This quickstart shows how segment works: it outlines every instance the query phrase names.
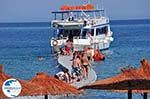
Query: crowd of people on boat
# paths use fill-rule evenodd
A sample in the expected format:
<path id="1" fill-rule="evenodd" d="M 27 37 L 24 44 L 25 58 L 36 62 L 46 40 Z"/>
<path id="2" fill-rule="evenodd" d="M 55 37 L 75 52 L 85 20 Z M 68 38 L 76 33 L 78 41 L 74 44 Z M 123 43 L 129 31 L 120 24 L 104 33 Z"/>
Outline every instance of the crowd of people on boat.
<path id="1" fill-rule="evenodd" d="M 88 78 L 90 67 L 91 69 L 91 62 L 93 61 L 97 61 L 104 60 L 105 58 L 104 56 L 99 50 L 90 48 L 91 47 L 87 47 L 82 51 L 74 51 L 73 53 L 72 48 L 72 43 L 69 41 L 67 41 L 65 47 L 60 49 L 61 53 L 59 54 L 64 55 L 72 55 L 72 59 L 69 61 L 72 61 L 72 67 L 71 74 L 68 69 L 66 69 L 57 73 L 54 77 L 65 82 L 70 83 L 81 81 L 81 80 L 86 79 Z"/>

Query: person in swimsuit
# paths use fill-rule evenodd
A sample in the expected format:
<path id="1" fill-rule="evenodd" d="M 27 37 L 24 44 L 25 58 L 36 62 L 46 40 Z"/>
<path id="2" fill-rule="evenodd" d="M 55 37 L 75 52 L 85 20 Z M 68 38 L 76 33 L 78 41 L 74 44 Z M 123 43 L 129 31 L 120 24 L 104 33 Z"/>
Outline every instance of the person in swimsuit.
<path id="1" fill-rule="evenodd" d="M 67 69 L 64 70 L 64 75 L 66 79 L 64 80 L 68 83 L 69 83 L 73 82 L 71 80 L 71 75 L 69 74 L 69 70 Z"/>
<path id="2" fill-rule="evenodd" d="M 70 55 L 72 50 L 72 42 L 68 40 L 67 39 L 65 49 L 67 53 L 67 55 Z"/>
<path id="3" fill-rule="evenodd" d="M 57 75 L 56 73 L 54 77 L 58 79 L 63 81 L 64 79 L 64 75 L 63 77 L 64 73 L 65 72 L 61 71 L 57 73 Z"/>
<path id="4" fill-rule="evenodd" d="M 88 75 L 88 72 L 90 64 L 88 58 L 87 59 L 87 54 L 85 53 L 83 53 L 81 61 L 82 63 L 83 68 L 85 69 L 85 74 L 84 75 L 87 79 Z"/>
<path id="5" fill-rule="evenodd" d="M 90 62 L 92 61 L 93 54 L 93 52 L 94 54 L 93 49 L 88 47 L 88 48 L 85 49 L 85 53 L 87 54 L 87 57 Z"/>
<path id="6" fill-rule="evenodd" d="M 79 56 L 76 56 L 74 60 L 73 61 L 73 66 L 72 64 L 73 72 L 75 72 L 77 76 L 81 81 L 81 79 L 82 78 L 81 75 L 82 75 L 81 68 L 81 61 Z"/>

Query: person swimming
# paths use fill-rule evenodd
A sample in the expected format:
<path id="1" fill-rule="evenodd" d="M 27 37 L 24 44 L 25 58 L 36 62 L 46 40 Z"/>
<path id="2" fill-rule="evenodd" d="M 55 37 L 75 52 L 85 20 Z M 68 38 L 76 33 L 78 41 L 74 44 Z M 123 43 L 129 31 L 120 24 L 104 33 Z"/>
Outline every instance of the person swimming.
<path id="1" fill-rule="evenodd" d="M 45 60 L 44 59 L 44 57 L 40 56 L 38 56 L 38 60 L 41 61 Z"/>

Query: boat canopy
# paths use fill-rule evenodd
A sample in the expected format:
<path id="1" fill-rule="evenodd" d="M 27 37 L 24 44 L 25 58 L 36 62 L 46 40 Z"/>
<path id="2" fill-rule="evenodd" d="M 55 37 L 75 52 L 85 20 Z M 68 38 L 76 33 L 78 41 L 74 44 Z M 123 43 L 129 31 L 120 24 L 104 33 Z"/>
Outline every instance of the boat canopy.
<path id="1" fill-rule="evenodd" d="M 64 10 L 52 11 L 52 14 L 60 14 L 73 12 L 80 12 L 78 13 L 83 12 L 104 12 L 104 9 L 98 9 L 96 10 Z"/>
<path id="2" fill-rule="evenodd" d="M 81 15 L 86 15 L 86 17 L 89 17 L 87 15 L 89 15 L 91 17 L 95 17 L 95 18 L 99 16 L 104 16 L 104 10 L 102 9 L 99 9 L 95 10 L 63 10 L 53 11 L 52 14 L 54 14 L 54 20 L 60 19 L 63 20 L 66 18 L 68 18 L 70 16 L 75 16 L 76 18 L 80 18 L 83 16 Z"/>
<path id="3" fill-rule="evenodd" d="M 94 10 L 94 8 L 95 10 L 94 5 L 90 4 L 85 4 L 83 5 L 72 6 L 68 5 L 64 5 L 60 7 L 60 10 Z"/>

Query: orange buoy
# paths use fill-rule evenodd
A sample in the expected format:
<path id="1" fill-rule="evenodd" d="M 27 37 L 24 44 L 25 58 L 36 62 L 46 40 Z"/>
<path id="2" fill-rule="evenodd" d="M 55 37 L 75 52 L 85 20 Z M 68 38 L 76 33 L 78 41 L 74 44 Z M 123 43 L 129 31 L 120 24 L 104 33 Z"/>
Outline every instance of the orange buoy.
<path id="1" fill-rule="evenodd" d="M 105 58 L 104 54 L 100 53 L 100 51 L 96 49 L 95 51 L 94 49 L 94 56 L 93 57 L 94 61 L 100 61 L 105 59 Z"/>

